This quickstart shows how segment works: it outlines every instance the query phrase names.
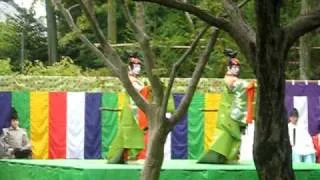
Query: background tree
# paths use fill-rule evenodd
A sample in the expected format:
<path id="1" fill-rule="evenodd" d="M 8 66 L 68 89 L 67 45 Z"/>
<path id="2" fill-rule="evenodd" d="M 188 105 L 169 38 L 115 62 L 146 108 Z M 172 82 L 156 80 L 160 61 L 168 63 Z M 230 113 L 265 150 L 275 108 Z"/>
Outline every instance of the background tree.
<path id="1" fill-rule="evenodd" d="M 110 42 L 115 43 L 117 42 L 117 9 L 116 0 L 108 0 L 108 40 L 110 40 Z"/>
<path id="2" fill-rule="evenodd" d="M 0 38 L 2 46 L 0 46 L 0 58 L 10 58 L 14 68 L 14 70 L 20 70 L 21 64 L 22 63 L 21 58 L 21 49 L 23 49 L 23 55 L 24 59 L 28 59 L 31 61 L 38 60 L 42 61 L 46 61 L 47 57 L 47 48 L 46 31 L 45 27 L 41 24 L 37 20 L 33 18 L 34 15 L 31 11 L 30 13 L 25 10 L 24 9 L 21 13 L 7 19 L 6 22 L 0 23 L 1 28 L 0 33 Z M 21 47 L 22 37 L 24 42 L 23 48 L 22 46 Z"/>
<path id="3" fill-rule="evenodd" d="M 170 72 L 168 69 L 174 64 L 175 60 L 179 58 L 188 47 L 195 31 L 199 31 L 207 25 L 200 20 L 186 12 L 168 10 L 167 8 L 152 5 L 148 4 L 144 4 L 144 12 L 145 29 L 153 38 L 151 46 L 154 50 L 158 60 L 155 64 L 156 68 L 161 71 L 161 76 L 169 76 Z M 95 56 L 77 37 L 75 33 L 71 33 L 66 23 L 59 10 L 55 10 L 58 25 L 58 51 L 61 56 L 68 56 L 72 58 L 75 64 L 80 66 L 84 69 L 90 69 L 103 70 L 104 66 L 103 60 Z M 121 10 L 123 6 L 122 2 L 118 1 L 116 5 L 116 16 L 118 20 L 116 26 L 122 31 L 117 31 L 117 41 L 118 45 L 114 48 L 122 55 L 129 51 L 136 51 L 142 55 L 138 47 L 132 31 L 127 25 L 127 21 L 124 16 Z M 217 51 L 213 52 L 217 60 L 209 62 L 210 66 L 206 66 L 203 77 L 223 77 L 226 63 L 223 53 L 223 49 L 227 47 L 238 48 L 227 33 L 222 32 L 216 44 Z M 108 28 L 108 1 L 104 0 L 85 0 L 88 4 L 88 8 L 93 10 L 102 29 L 107 36 Z M 80 9 L 75 6 L 70 11 L 72 15 L 84 34 L 92 41 L 98 43 L 90 31 L 89 23 Z M 190 60 L 185 63 L 185 67 L 178 72 L 177 77 L 190 77 L 192 74 L 192 70 L 202 50 L 198 49 L 190 56 Z M 219 1 L 197 0 L 188 0 L 188 2 L 201 7 L 209 7 L 209 10 L 215 13 L 221 13 L 223 10 L 221 3 Z M 241 78 L 253 78 L 253 73 L 247 61 L 243 61 Z M 79 3 L 75 0 L 63 0 L 68 8 Z M 247 8 L 243 10 L 247 14 L 252 14 L 253 9 Z M 205 46 L 205 41 L 198 42 L 203 49 Z M 136 11 L 136 7 L 131 8 L 134 14 L 141 13 Z M 33 0 L 36 2 L 42 1 L 45 6 L 45 0 Z M 210 68 L 212 66 L 218 66 L 218 70 Z M 203 39 L 207 39 L 209 35 L 204 35 Z M 244 59 L 242 53 L 239 58 Z M 5 44 L 8 42 L 4 41 L 1 43 Z M 30 61 L 34 61 L 33 56 Z M 43 61 L 48 61 L 47 58 Z M 193 27 L 191 29 L 191 22 Z M 50 64 L 46 62 L 45 65 Z M 20 8 L 16 3 L 15 5 Z"/>
<path id="4" fill-rule="evenodd" d="M 45 61 L 48 59 L 47 55 L 48 53 L 46 47 L 47 47 L 46 36 L 46 28 L 39 19 L 35 18 L 34 3 L 32 3 L 31 7 L 28 9 L 19 6 L 15 1 L 11 0 L 2 0 L 2 2 L 5 2 L 14 8 L 17 12 L 8 15 L 1 32 L 0 34 L 1 44 L 3 44 L 3 49 L 0 50 L 1 51 L 0 56 L 3 58 L 7 58 L 11 59 L 11 63 L 13 66 L 13 70 L 17 71 L 18 70 L 20 71 L 23 66 L 25 60 L 29 60 L 32 61 L 36 60 Z M 5 48 L 9 46 L 11 48 Z"/>
<path id="5" fill-rule="evenodd" d="M 300 79 L 305 80 L 309 79 L 311 74 L 310 61 L 311 63 L 311 54 L 313 42 L 313 39 L 314 35 L 310 33 L 308 33 L 300 38 L 300 46 L 299 50 L 300 58 L 300 65 L 299 69 L 300 75 Z M 306 15 L 313 11 L 312 10 L 316 8 L 319 3 L 318 1 L 314 0 L 302 0 L 301 3 L 301 9 L 300 14 L 303 15 L 301 16 Z"/>
<path id="6" fill-rule="evenodd" d="M 156 68 L 161 70 L 161 76 L 169 76 L 170 72 L 168 70 L 173 64 L 184 52 L 188 48 L 190 39 L 193 38 L 194 32 L 199 31 L 206 25 L 203 21 L 187 12 L 177 11 L 173 11 L 167 8 L 146 3 L 144 6 L 144 14 L 145 28 L 152 38 L 152 46 L 156 55 L 158 60 L 155 64 Z M 77 37 L 74 33 L 70 33 L 68 26 L 58 10 L 55 10 L 58 25 L 58 51 L 61 56 L 67 56 L 71 57 L 76 65 L 81 66 L 82 69 L 95 69 L 98 71 L 104 71 L 104 64 L 102 60 L 94 55 Z M 221 32 L 215 47 L 217 51 L 213 52 L 216 61 L 209 61 L 204 72 L 203 77 L 214 78 L 220 78 L 224 76 L 225 67 L 226 60 L 222 52 L 224 48 L 232 48 L 239 51 L 239 48 L 227 32 Z M 115 48 L 121 55 L 128 51 L 136 51 L 142 55 L 137 46 L 133 33 L 127 25 L 127 22 L 122 12 L 122 2 L 117 0 L 116 9 L 116 16 L 118 20 L 116 24 L 117 29 L 117 46 Z M 86 0 L 90 11 L 94 11 L 102 30 L 107 36 L 108 28 L 108 0 Z M 309 69 L 309 79 L 320 79 L 320 63 L 316 60 L 320 53 L 319 47 L 320 43 L 319 29 L 312 32 L 311 46 L 312 46 L 310 66 L 315 68 Z M 286 67 L 286 79 L 297 79 L 300 77 L 299 66 L 299 41 L 288 51 L 288 63 Z M 301 0 L 291 0 L 286 6 L 280 10 L 281 20 L 281 24 L 284 25 L 293 22 L 300 13 L 301 7 Z M 222 13 L 224 9 L 220 0 L 179 0 L 207 10 L 214 14 Z M 84 34 L 92 41 L 97 42 L 90 30 L 89 22 L 86 19 L 82 11 L 76 6 L 70 11 L 72 15 Z M 198 48 L 190 57 L 189 61 L 185 62 L 185 67 L 178 72 L 177 77 L 190 77 L 194 66 L 201 52 Z M 241 13 L 248 24 L 254 28 L 256 27 L 256 19 L 254 6 L 254 2 L 250 1 L 241 11 Z M 248 60 L 241 53 L 239 58 L 242 60 L 242 69 L 241 78 L 254 78 L 254 74 Z M 67 7 L 78 4 L 78 0 L 63 0 Z M 23 9 L 16 4 L 11 0 L 4 0 L 12 6 L 19 9 Z M 11 41 L 5 38 L 0 42 L 5 46 L 10 46 Z M 34 0 L 33 6 L 38 5 L 41 1 L 45 8 L 45 0 Z M 33 17 L 38 21 L 44 25 L 45 19 Z M 203 48 L 205 45 L 205 41 L 200 40 L 199 45 Z M 27 58 L 34 62 L 35 58 L 28 56 Z M 48 57 L 42 60 L 48 65 Z M 135 13 L 136 8 L 132 6 L 131 10 Z M 204 35 L 203 39 L 207 39 L 209 35 Z M 18 31 L 15 36 L 21 36 Z M 19 55 L 20 52 L 10 53 Z M 0 9 L 5 7 L 1 3 Z M 0 12 L 0 16 L 3 16 L 3 12 Z M 5 59 L 12 56 L 4 56 Z M 26 51 L 33 51 L 31 48 Z M 1 51 L 2 54 L 8 51 Z M 44 36 L 47 37 L 47 32 Z M 218 68 L 213 69 L 213 66 Z M 20 37 L 20 44 L 22 38 Z"/>
<path id="7" fill-rule="evenodd" d="M 54 8 L 50 0 L 46 0 L 45 2 L 46 6 L 46 13 L 47 27 L 47 31 L 48 49 L 48 61 L 50 65 L 51 65 L 57 61 L 58 59 L 58 54 L 57 47 L 58 49 L 57 40 L 57 31 L 56 18 Z"/>

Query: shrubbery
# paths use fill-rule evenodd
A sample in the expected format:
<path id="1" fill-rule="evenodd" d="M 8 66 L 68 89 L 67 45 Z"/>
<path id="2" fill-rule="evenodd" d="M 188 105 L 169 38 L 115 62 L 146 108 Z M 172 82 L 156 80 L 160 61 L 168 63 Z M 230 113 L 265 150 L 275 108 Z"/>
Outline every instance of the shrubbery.
<path id="1" fill-rule="evenodd" d="M 15 75 L 22 74 L 20 75 L 41 76 L 112 76 L 111 72 L 106 68 L 106 67 L 94 70 L 92 69 L 83 69 L 79 66 L 75 65 L 72 59 L 68 57 L 62 57 L 61 60 L 55 63 L 51 66 L 47 66 L 42 63 L 44 62 L 38 61 L 34 61 L 33 63 L 29 61 L 25 61 L 25 62 L 21 71 L 22 72 L 17 72 L 13 71 L 14 67 L 13 68 L 10 62 L 10 59 L 0 59 L 0 75 L 4 76 L 5 75 Z"/>

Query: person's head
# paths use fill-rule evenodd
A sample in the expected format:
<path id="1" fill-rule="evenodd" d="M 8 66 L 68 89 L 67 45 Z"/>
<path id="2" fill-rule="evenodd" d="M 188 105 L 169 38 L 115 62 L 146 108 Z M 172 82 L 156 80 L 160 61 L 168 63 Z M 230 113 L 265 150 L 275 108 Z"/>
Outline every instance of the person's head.
<path id="1" fill-rule="evenodd" d="M 10 123 L 10 127 L 14 128 L 15 129 L 19 127 L 19 122 L 17 112 L 15 109 L 16 108 L 12 108 L 11 112 Z"/>
<path id="2" fill-rule="evenodd" d="M 136 75 L 140 74 L 141 70 L 141 63 L 140 58 L 139 60 L 137 56 L 132 56 L 130 57 L 129 58 L 129 73 L 133 74 L 131 75 Z"/>
<path id="3" fill-rule="evenodd" d="M 17 129 L 19 126 L 19 122 L 17 117 L 11 117 L 10 126 L 15 129 Z"/>
<path id="4" fill-rule="evenodd" d="M 294 108 L 290 114 L 289 117 L 290 122 L 293 124 L 297 124 L 298 118 L 299 118 L 299 114 L 296 108 Z"/>
<path id="5" fill-rule="evenodd" d="M 240 61 L 236 58 L 237 54 L 237 52 L 233 52 L 233 51 L 229 49 L 225 49 L 224 54 L 229 57 L 228 68 L 227 66 L 228 73 L 233 75 L 234 76 L 238 77 L 240 74 Z"/>
<path id="6" fill-rule="evenodd" d="M 231 58 L 229 61 L 228 68 L 228 72 L 237 77 L 240 75 L 240 64 L 239 60 L 235 58 Z"/>

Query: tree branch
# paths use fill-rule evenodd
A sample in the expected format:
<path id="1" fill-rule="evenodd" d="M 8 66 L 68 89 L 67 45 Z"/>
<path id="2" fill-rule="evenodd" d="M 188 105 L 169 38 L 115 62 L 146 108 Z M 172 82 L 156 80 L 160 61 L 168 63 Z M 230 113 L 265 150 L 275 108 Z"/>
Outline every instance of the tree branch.
<path id="1" fill-rule="evenodd" d="M 142 1 L 154 3 L 178 10 L 180 10 L 192 14 L 202 20 L 208 24 L 216 27 L 227 32 L 235 41 L 241 49 L 247 59 L 254 59 L 255 57 L 253 52 L 255 52 L 255 36 L 248 36 L 247 33 L 251 31 L 248 30 L 250 29 L 242 28 L 248 26 L 246 25 L 240 28 L 234 25 L 224 17 L 219 17 L 213 16 L 211 12 L 204 10 L 190 4 L 177 1 L 178 0 L 133 0 L 136 1 Z"/>
<path id="2" fill-rule="evenodd" d="M 146 101 L 138 92 L 133 86 L 131 81 L 128 76 L 128 73 L 120 73 L 119 79 L 122 83 L 124 87 L 129 95 L 140 109 L 141 109 L 145 112 L 147 112 L 148 104 Z M 127 65 L 122 65 L 121 68 L 122 69 L 121 72 L 127 72 L 128 68 Z"/>
<path id="3" fill-rule="evenodd" d="M 284 46 L 285 46 L 285 49 L 289 49 L 298 38 L 311 31 L 317 28 L 318 27 L 320 27 L 320 9 L 319 9 L 314 12 L 308 15 L 298 17 L 296 21 L 291 24 L 288 25 L 284 28 L 286 39 Z"/>
<path id="4" fill-rule="evenodd" d="M 180 67 L 194 51 L 195 50 L 198 43 L 210 26 L 208 24 L 199 34 L 196 38 L 192 43 L 190 47 L 181 57 L 173 66 L 170 74 L 168 86 L 164 95 L 161 107 L 161 113 L 160 113 L 162 117 L 159 119 L 164 119 L 168 104 L 168 101 L 171 95 L 171 91 L 173 86 L 176 75 Z"/>
<path id="5" fill-rule="evenodd" d="M 84 12 L 84 13 L 88 20 L 92 28 L 92 29 L 98 40 L 101 45 L 101 46 L 105 46 L 107 44 L 107 40 L 106 40 L 104 35 L 94 15 L 95 14 L 90 13 L 90 12 L 87 6 L 84 1 L 85 0 L 80 0 L 80 4 Z"/>
<path id="6" fill-rule="evenodd" d="M 119 56 L 116 55 L 116 53 L 107 41 L 96 19 L 93 13 L 90 13 L 90 12 L 87 6 L 84 1 L 85 0 L 80 0 L 80 4 L 84 12 L 84 13 L 88 20 L 94 33 L 98 40 L 101 45 L 102 49 L 104 50 L 104 54 L 108 57 L 109 57 L 110 62 L 116 66 L 120 65 L 124 65 L 123 64 Z"/>
<path id="7" fill-rule="evenodd" d="M 81 5 L 79 4 L 75 4 L 71 6 L 67 9 L 69 12 L 75 8 L 79 7 Z"/>
<path id="8" fill-rule="evenodd" d="M 110 55 L 106 57 L 98 48 L 91 43 L 85 35 L 81 33 L 81 31 L 77 26 L 74 21 L 69 11 L 67 11 L 64 7 L 61 2 L 61 0 L 51 0 L 51 1 L 54 5 L 60 9 L 68 24 L 72 31 L 75 32 L 83 43 L 100 58 L 104 61 L 111 70 L 119 79 L 123 84 L 123 85 L 128 93 L 132 98 L 139 108 L 141 108 L 144 112 L 147 108 L 147 103 L 141 95 L 136 91 L 131 82 L 128 76 L 127 70 L 127 66 L 123 63 L 121 63 L 121 60 L 119 56 L 115 53 Z M 118 64 L 116 65 L 119 67 L 115 67 L 113 63 L 111 63 L 110 58 L 114 58 L 118 60 Z"/>
<path id="9" fill-rule="evenodd" d="M 245 0 L 239 4 L 238 7 L 240 9 L 244 6 L 249 2 L 252 0 Z"/>
<path id="10" fill-rule="evenodd" d="M 176 0 L 133 0 L 136 1 L 142 1 L 154 3 L 165 6 L 169 8 L 171 8 L 187 12 L 196 16 L 202 20 L 213 26 L 220 28 L 225 31 L 228 32 L 230 31 L 230 27 L 229 24 L 230 24 L 225 18 L 217 17 L 213 16 L 210 12 L 199 8 L 190 4 L 181 2 Z"/>
<path id="11" fill-rule="evenodd" d="M 237 43 L 242 51 L 246 56 L 251 65 L 253 65 L 252 59 L 253 60 L 255 55 L 252 51 L 251 46 L 255 46 L 256 38 L 256 34 L 251 26 L 247 24 L 243 18 L 241 13 L 240 11 L 240 7 L 242 7 L 247 4 L 250 0 L 245 0 L 237 6 L 232 0 L 223 0 L 222 2 L 231 23 L 232 28 L 237 31 L 233 36 L 237 42 Z"/>
<path id="12" fill-rule="evenodd" d="M 186 112 L 191 102 L 193 96 L 196 89 L 201 76 L 208 61 L 211 53 L 216 42 L 219 34 L 219 30 L 215 29 L 208 44 L 206 49 L 200 58 L 194 71 L 189 85 L 186 93 L 182 99 L 180 104 L 177 109 L 173 115 L 170 119 L 171 125 L 173 125 L 177 123 Z"/>
<path id="13" fill-rule="evenodd" d="M 150 38 L 146 33 L 142 27 L 137 26 L 137 25 L 134 21 L 130 13 L 128 5 L 128 1 L 125 2 L 124 13 L 128 21 L 129 25 L 134 31 L 136 35 L 136 39 L 137 39 L 142 50 L 144 54 L 144 64 L 146 68 L 147 76 L 151 84 L 152 90 L 153 93 L 154 91 L 155 99 L 156 103 L 160 105 L 162 101 L 163 93 L 163 86 L 159 77 L 157 76 L 152 72 L 154 67 L 155 61 L 154 62 L 155 57 L 151 48 L 150 43 Z"/>
<path id="14" fill-rule="evenodd" d="M 187 22 L 188 21 L 190 28 L 191 31 L 195 30 L 194 29 L 194 24 L 192 19 L 189 13 L 187 12 L 184 13 L 186 17 Z M 188 0 L 179 0 L 185 3 L 188 3 Z"/>
<path id="15" fill-rule="evenodd" d="M 120 73 L 118 68 L 112 64 L 108 58 L 104 56 L 104 54 L 92 43 L 90 41 L 81 31 L 77 26 L 74 21 L 70 13 L 61 3 L 61 1 L 59 1 L 51 0 L 54 5 L 60 9 L 68 24 L 72 31 L 76 33 L 82 42 L 99 57 L 104 60 L 106 64 L 110 67 L 113 73 L 117 76 L 119 76 L 119 72 Z"/>

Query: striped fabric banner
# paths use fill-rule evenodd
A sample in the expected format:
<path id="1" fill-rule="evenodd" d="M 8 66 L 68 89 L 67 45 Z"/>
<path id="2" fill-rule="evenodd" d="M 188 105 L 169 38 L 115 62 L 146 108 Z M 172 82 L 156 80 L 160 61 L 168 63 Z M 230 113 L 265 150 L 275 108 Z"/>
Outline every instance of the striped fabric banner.
<path id="1" fill-rule="evenodd" d="M 179 122 L 173 127 L 171 137 L 171 155 L 172 159 L 187 159 L 188 157 L 188 147 L 187 149 L 188 143 L 188 135 L 187 137 L 188 131 L 187 114 L 185 114 Z M 178 94 L 174 95 L 174 101 L 175 107 L 176 109 L 179 105 L 184 95 L 182 94 Z"/>
<path id="2" fill-rule="evenodd" d="M 202 154 L 204 150 L 204 114 L 202 110 L 204 109 L 204 97 L 203 95 L 199 93 L 195 93 L 188 109 L 188 159 L 198 159 Z"/>
<path id="3" fill-rule="evenodd" d="M 0 129 L 0 134 L 2 134 L 2 128 L 8 127 L 10 123 L 11 113 L 11 93 L 7 92 L 1 92 L 0 95 Z"/>
<path id="4" fill-rule="evenodd" d="M 49 128 L 49 120 L 48 122 L 49 116 L 49 112 L 48 114 L 49 108 L 48 99 L 49 97 L 48 92 L 31 92 L 30 97 L 30 125 L 31 129 L 30 130 L 32 146 L 32 157 L 36 159 L 47 159 L 49 154 L 48 151 L 48 144 L 49 136 L 48 138 Z"/>
<path id="5" fill-rule="evenodd" d="M 298 83 L 287 83 L 286 86 L 286 94 L 285 103 L 287 110 L 288 114 L 289 113 L 294 109 L 292 108 L 297 108 L 298 111 L 301 117 L 298 122 L 299 123 L 303 123 L 305 127 L 308 127 L 309 132 L 312 136 L 317 134 L 320 130 L 319 131 L 320 125 L 320 104 L 319 100 L 320 94 L 320 87 L 318 84 L 310 83 L 312 84 L 307 84 L 300 82 Z"/>
<path id="6" fill-rule="evenodd" d="M 66 158 L 66 122 L 67 116 L 66 111 L 67 107 L 67 94 L 63 92 L 52 92 L 50 93 L 49 94 L 49 119 L 50 117 L 49 124 L 49 158 L 52 159 L 62 159 Z"/>
<path id="7" fill-rule="evenodd" d="M 67 122 L 66 153 L 66 158 L 71 159 L 83 159 L 84 157 L 84 147 L 85 127 L 85 93 L 81 92 L 68 92 L 67 95 Z"/>
<path id="8" fill-rule="evenodd" d="M 99 107 L 105 107 L 113 109 L 118 109 L 123 107 L 124 97 L 124 93 L 96 93 L 74 92 L 38 92 L 18 91 L 16 92 L 0 92 L 0 132 L 4 127 L 8 127 L 11 114 L 11 106 L 14 106 L 18 112 L 21 127 L 26 128 L 29 132 L 34 159 L 94 159 L 105 158 L 111 143 L 117 132 L 119 116 L 120 112 L 112 111 L 100 111 Z M 195 93 L 187 112 L 182 119 L 172 130 L 169 134 L 166 141 L 164 155 L 166 159 L 197 159 L 204 151 L 208 149 L 212 141 L 217 120 L 217 111 L 220 103 L 221 95 L 213 93 Z M 288 112 L 290 112 L 294 107 L 298 109 L 300 116 L 300 123 L 302 123 L 308 128 L 311 135 L 319 134 L 320 120 L 320 86 L 313 84 L 296 83 L 295 85 L 287 84 L 285 102 Z M 243 140 L 241 150 L 247 152 L 253 141 L 253 133 L 254 127 L 249 126 Z M 174 101 L 175 107 L 179 106 L 184 94 L 174 94 Z M 243 155 L 240 159 L 245 160 L 252 160 L 252 152 Z M 202 112 L 203 109 L 212 111 Z"/>
<path id="9" fill-rule="evenodd" d="M 167 137 L 166 142 L 165 140 L 164 151 L 164 159 L 167 160 L 171 159 L 171 155 L 172 157 L 171 152 L 171 135 L 172 133 L 170 132 Z"/>
<path id="10" fill-rule="evenodd" d="M 12 107 L 13 105 L 18 113 L 20 127 L 25 128 L 30 136 L 30 128 L 29 124 L 30 114 L 30 95 L 28 91 L 18 91 L 12 93 Z"/>
<path id="11" fill-rule="evenodd" d="M 220 94 L 212 93 L 208 93 L 206 94 L 205 95 L 205 109 L 209 111 L 207 112 L 205 112 L 204 119 L 204 150 L 206 151 L 208 150 L 213 139 L 214 131 L 216 127 L 217 115 L 217 111 L 215 110 L 218 110 L 221 97 L 221 95 Z"/>
<path id="12" fill-rule="evenodd" d="M 118 126 L 118 112 L 116 111 L 103 111 L 101 115 L 102 116 L 101 121 L 102 140 L 101 153 L 102 151 L 101 157 L 106 158 L 106 156 L 109 151 L 109 147 L 113 139 L 116 135 Z M 118 95 L 115 93 L 104 93 L 102 97 L 102 107 L 106 107 L 109 108 L 114 109 L 118 108 Z"/>
<path id="13" fill-rule="evenodd" d="M 84 154 L 84 158 L 89 159 L 97 159 L 101 158 L 101 123 L 100 112 L 99 108 L 101 107 L 101 93 L 87 93 L 85 97 L 85 131 Z"/>

